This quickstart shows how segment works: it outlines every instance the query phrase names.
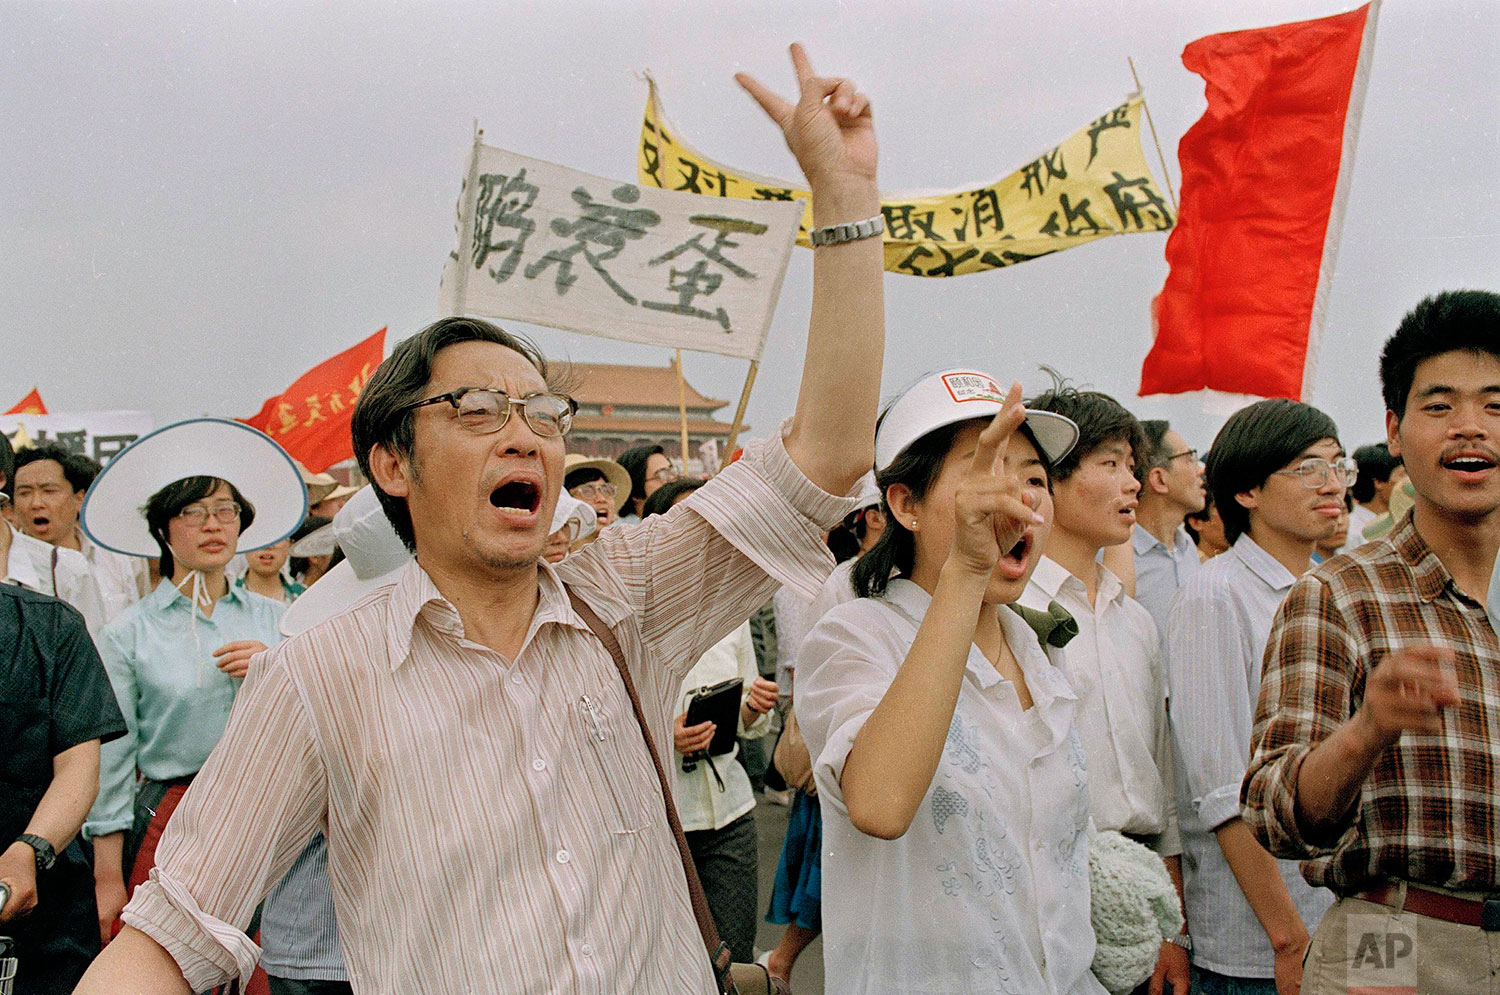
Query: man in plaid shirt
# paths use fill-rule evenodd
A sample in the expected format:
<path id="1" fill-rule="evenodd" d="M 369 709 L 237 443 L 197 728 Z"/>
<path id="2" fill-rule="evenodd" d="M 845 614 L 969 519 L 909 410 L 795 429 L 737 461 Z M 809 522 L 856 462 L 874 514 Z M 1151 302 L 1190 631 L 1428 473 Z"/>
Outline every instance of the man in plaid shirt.
<path id="1" fill-rule="evenodd" d="M 1453 993 L 1491 991 L 1500 931 L 1500 645 L 1483 604 L 1500 541 L 1500 294 L 1460 290 L 1429 297 L 1407 315 L 1382 352 L 1381 369 L 1390 451 L 1404 462 L 1416 492 L 1416 505 L 1385 539 L 1329 560 L 1296 582 L 1276 618 L 1267 648 L 1249 766 L 1242 789 L 1244 818 L 1262 844 L 1279 857 L 1303 859 L 1304 878 L 1342 895 L 1316 931 L 1305 964 L 1303 995 L 1370 989 Z"/>

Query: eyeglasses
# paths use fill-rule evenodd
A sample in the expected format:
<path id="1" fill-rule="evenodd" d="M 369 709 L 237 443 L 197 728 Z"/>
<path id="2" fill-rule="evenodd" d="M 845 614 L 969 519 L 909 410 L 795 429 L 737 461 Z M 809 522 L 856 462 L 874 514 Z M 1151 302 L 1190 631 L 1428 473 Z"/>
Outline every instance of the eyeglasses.
<path id="1" fill-rule="evenodd" d="M 678 474 L 674 468 L 669 465 L 662 468 L 655 473 L 650 475 L 648 478 L 663 484 L 672 482 L 678 478 Z"/>
<path id="2" fill-rule="evenodd" d="M 1196 463 L 1198 459 L 1198 451 L 1195 449 L 1191 449 L 1169 455 L 1164 459 L 1167 464 L 1177 459 L 1186 457 L 1191 459 Z"/>
<path id="3" fill-rule="evenodd" d="M 594 482 L 578 485 L 571 489 L 571 494 L 575 497 L 586 500 L 598 497 L 612 498 L 618 493 L 614 484 L 605 482 Z"/>
<path id="4" fill-rule="evenodd" d="M 1273 471 L 1279 474 L 1299 477 L 1303 486 L 1309 489 L 1317 489 L 1326 485 L 1331 478 L 1341 486 L 1349 486 L 1357 476 L 1357 463 L 1353 458 L 1341 457 L 1333 461 L 1315 457 L 1302 460 L 1295 468 Z"/>
<path id="5" fill-rule="evenodd" d="M 218 522 L 222 524 L 227 524 L 238 520 L 242 511 L 237 503 L 221 503 L 210 508 L 202 505 L 190 505 L 179 512 L 176 517 L 196 528 L 200 528 L 205 525 L 210 515 Z"/>
<path id="6" fill-rule="evenodd" d="M 577 409 L 577 402 L 564 394 L 537 393 L 516 399 L 498 388 L 466 387 L 458 390 L 419 401 L 401 408 L 401 412 L 445 402 L 455 410 L 459 425 L 474 434 L 489 434 L 500 430 L 507 424 L 513 407 L 520 407 L 527 423 L 535 434 L 544 437 L 557 437 L 567 433 Z"/>

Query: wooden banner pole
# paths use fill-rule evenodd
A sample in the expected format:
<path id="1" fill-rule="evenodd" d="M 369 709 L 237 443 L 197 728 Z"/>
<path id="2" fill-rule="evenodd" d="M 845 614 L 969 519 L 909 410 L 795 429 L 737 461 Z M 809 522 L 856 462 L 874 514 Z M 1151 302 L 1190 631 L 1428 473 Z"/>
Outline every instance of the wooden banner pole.
<path id="1" fill-rule="evenodd" d="M 682 352 L 678 348 L 675 352 L 675 366 L 678 387 L 682 459 L 682 472 L 684 476 L 688 473 L 689 444 L 685 394 L 686 385 L 682 367 Z"/>
<path id="2" fill-rule="evenodd" d="M 737 438 L 741 428 L 749 397 L 758 373 L 759 359 L 750 361 L 748 372 L 737 407 L 726 448 L 721 457 L 721 469 L 728 466 L 737 443 Z"/>
<path id="3" fill-rule="evenodd" d="M 1174 213 L 1178 213 L 1178 205 L 1167 164 L 1156 132 L 1149 108 L 1149 104 L 1145 101 L 1143 89 L 1136 71 L 1132 57 L 1126 56 L 1130 67 L 1137 91 L 1141 94 L 1143 107 L 1163 171 L 1163 177 L 1172 205 Z"/>

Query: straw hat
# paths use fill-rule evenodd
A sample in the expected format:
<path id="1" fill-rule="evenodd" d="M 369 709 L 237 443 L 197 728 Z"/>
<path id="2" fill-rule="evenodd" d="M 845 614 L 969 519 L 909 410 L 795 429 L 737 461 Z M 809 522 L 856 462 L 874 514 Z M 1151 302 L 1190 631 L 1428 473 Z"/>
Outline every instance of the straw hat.
<path id="1" fill-rule="evenodd" d="M 86 493 L 80 516 L 81 525 L 92 542 L 114 552 L 141 557 L 160 556 L 160 547 L 147 526 L 144 509 L 150 497 L 170 483 L 193 476 L 212 476 L 229 482 L 255 507 L 254 523 L 240 534 L 237 552 L 247 552 L 271 545 L 291 535 L 307 513 L 307 492 L 295 462 L 276 442 L 254 428 L 235 421 L 215 418 L 197 418 L 175 423 L 141 437 L 109 461 Z"/>
<path id="2" fill-rule="evenodd" d="M 615 513 L 619 513 L 629 499 L 632 491 L 632 482 L 628 472 L 618 462 L 605 458 L 592 458 L 579 454 L 568 454 L 565 458 L 564 479 L 575 470 L 594 469 L 603 473 L 605 479 L 615 487 Z"/>

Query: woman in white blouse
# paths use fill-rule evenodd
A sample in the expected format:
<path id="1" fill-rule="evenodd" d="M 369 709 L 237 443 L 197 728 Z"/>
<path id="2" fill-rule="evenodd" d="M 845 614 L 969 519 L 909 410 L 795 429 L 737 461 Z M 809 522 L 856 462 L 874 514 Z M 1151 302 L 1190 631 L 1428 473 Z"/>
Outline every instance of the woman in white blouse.
<path id="1" fill-rule="evenodd" d="M 876 434 L 876 466 L 887 513 L 886 533 L 853 571 L 857 599 L 833 609 L 815 625 L 798 655 L 798 715 L 812 755 L 824 816 L 823 906 L 827 992 L 869 995 L 915 991 L 1095 995 L 1105 991 L 1089 971 L 1094 952 L 1088 873 L 1089 812 L 1083 754 L 1073 727 L 1076 698 L 1025 621 L 1008 607 L 1019 599 L 1051 526 L 1048 467 L 1071 448 L 1078 429 L 1064 417 L 1023 410 L 1018 384 L 1006 394 L 987 373 L 950 369 L 918 380 L 886 410 Z"/>

